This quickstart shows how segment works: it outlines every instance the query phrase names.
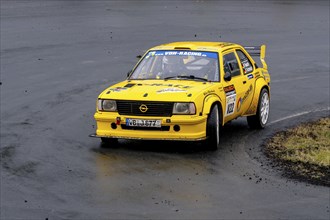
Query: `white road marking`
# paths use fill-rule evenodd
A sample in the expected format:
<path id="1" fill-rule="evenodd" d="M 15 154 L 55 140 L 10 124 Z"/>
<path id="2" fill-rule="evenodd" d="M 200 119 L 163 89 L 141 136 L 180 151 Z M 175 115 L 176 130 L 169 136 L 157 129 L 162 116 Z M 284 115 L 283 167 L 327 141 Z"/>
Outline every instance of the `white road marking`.
<path id="1" fill-rule="evenodd" d="M 301 77 L 296 77 L 292 78 L 284 79 L 271 80 L 271 83 L 285 82 L 290 81 L 303 80 L 313 78 L 315 78 L 315 76 L 299 76 Z M 326 76 L 316 76 L 319 78 L 329 78 L 329 75 L 324 75 Z"/>
<path id="2" fill-rule="evenodd" d="M 298 80 L 300 80 L 312 78 L 312 76 L 301 76 L 303 77 L 298 77 L 286 79 L 272 80 L 271 79 L 271 83 L 284 82 Z"/>
<path id="3" fill-rule="evenodd" d="M 328 111 L 330 110 L 330 107 L 328 107 L 326 108 L 318 109 L 314 110 L 306 111 L 298 113 L 284 117 L 276 120 L 269 123 L 268 125 L 274 124 L 282 121 L 296 117 L 307 114 L 315 112 Z"/>

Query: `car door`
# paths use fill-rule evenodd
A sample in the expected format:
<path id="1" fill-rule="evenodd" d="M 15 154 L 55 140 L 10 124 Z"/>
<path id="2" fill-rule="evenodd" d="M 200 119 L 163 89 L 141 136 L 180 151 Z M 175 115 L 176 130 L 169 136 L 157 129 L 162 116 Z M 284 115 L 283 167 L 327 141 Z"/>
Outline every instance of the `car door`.
<path id="1" fill-rule="evenodd" d="M 239 115 L 244 115 L 245 113 L 249 108 L 253 99 L 254 92 L 255 88 L 255 69 L 252 63 L 246 55 L 242 50 L 237 49 L 236 54 L 238 58 L 241 73 L 241 79 L 237 86 L 239 86 L 241 92 L 237 97 L 236 110 Z"/>
<path id="2" fill-rule="evenodd" d="M 242 68 L 239 66 L 241 65 L 235 50 L 230 50 L 223 53 L 222 60 L 222 70 L 223 74 L 229 72 L 231 75 L 231 80 L 223 82 L 223 89 L 225 94 L 226 100 L 224 115 L 225 122 L 233 119 L 239 116 L 241 112 L 241 105 L 238 110 L 237 105 L 239 99 L 244 96 L 244 92 L 248 90 L 246 76 L 242 74 Z"/>

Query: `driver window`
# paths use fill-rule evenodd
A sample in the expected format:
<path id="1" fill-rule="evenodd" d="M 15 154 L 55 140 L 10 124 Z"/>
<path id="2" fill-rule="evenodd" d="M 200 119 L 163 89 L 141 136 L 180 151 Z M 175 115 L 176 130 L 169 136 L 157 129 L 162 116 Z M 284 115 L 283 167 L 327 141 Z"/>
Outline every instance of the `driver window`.
<path id="1" fill-rule="evenodd" d="M 238 63 L 238 62 L 234 53 L 235 52 L 232 52 L 223 56 L 224 68 L 224 72 L 230 72 L 232 77 L 239 76 L 240 74 L 240 69 Z"/>

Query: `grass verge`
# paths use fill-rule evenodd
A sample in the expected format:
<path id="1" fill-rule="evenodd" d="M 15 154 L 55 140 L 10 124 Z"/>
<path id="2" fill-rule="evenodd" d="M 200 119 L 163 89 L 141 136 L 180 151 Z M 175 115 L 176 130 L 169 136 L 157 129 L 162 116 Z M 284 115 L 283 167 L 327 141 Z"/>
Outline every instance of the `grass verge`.
<path id="1" fill-rule="evenodd" d="M 286 175 L 297 179 L 302 179 L 312 183 L 323 185 L 330 186 L 330 119 L 329 117 L 323 118 L 315 122 L 303 124 L 297 127 L 278 133 L 267 142 L 266 147 L 266 153 L 269 157 L 274 158 L 279 165 L 284 168 Z"/>

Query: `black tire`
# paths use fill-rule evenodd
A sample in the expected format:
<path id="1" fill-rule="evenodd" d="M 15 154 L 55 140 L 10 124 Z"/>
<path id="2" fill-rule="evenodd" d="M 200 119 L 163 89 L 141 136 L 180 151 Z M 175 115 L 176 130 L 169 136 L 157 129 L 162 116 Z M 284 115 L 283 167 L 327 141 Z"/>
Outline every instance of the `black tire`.
<path id="1" fill-rule="evenodd" d="M 220 125 L 221 113 L 220 113 L 218 105 L 214 105 L 212 108 L 207 120 L 207 124 L 206 131 L 207 136 L 206 145 L 208 150 L 217 150 L 220 140 Z"/>
<path id="2" fill-rule="evenodd" d="M 250 128 L 257 129 L 262 129 L 266 126 L 269 116 L 269 95 L 267 89 L 263 88 L 260 94 L 259 98 L 257 111 L 256 115 L 250 116 L 247 117 L 247 121 Z"/>
<path id="3" fill-rule="evenodd" d="M 116 138 L 106 138 L 102 137 L 101 140 L 102 142 L 101 147 L 106 147 L 104 148 L 113 147 L 117 147 L 118 145 L 118 139 Z"/>

